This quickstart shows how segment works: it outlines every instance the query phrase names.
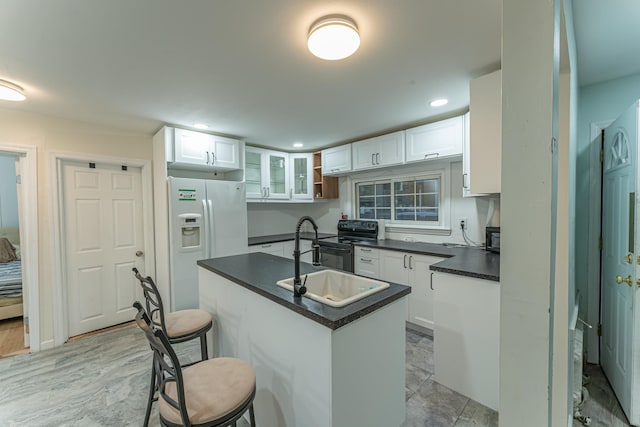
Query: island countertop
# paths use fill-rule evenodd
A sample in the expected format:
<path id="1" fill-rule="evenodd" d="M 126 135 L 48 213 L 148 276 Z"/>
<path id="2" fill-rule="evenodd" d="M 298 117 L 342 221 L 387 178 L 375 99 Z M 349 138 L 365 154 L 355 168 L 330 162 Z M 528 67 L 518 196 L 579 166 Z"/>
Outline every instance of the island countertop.
<path id="1" fill-rule="evenodd" d="M 251 246 L 274 243 L 286 241 L 290 241 L 295 239 L 295 233 L 286 233 L 284 234 L 269 235 L 250 237 L 248 239 L 248 245 Z M 315 233 L 311 232 L 300 232 L 300 238 L 304 240 L 313 240 L 315 237 Z M 324 233 L 318 232 L 318 238 L 321 239 L 330 238 L 336 236 L 336 234 Z"/>
<path id="2" fill-rule="evenodd" d="M 294 276 L 294 260 L 259 252 L 201 260 L 197 262 L 198 266 L 217 274 L 274 302 L 290 309 L 333 330 L 337 329 L 411 293 L 411 287 L 390 283 L 390 287 L 343 307 L 332 307 L 305 297 L 295 300 L 292 292 L 277 286 L 276 281 Z M 326 267 L 317 267 L 301 261 L 300 268 L 301 275 L 326 269 Z"/>

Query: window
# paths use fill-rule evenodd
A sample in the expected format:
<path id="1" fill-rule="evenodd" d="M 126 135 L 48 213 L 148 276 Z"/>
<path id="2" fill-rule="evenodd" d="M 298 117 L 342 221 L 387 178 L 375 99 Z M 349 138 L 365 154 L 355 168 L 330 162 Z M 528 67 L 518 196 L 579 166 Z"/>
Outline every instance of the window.
<path id="1" fill-rule="evenodd" d="M 386 219 L 393 223 L 400 223 L 433 226 L 443 225 L 443 214 L 441 206 L 442 190 L 442 173 L 415 177 L 399 177 L 390 179 L 360 182 L 356 182 L 355 189 L 358 219 Z"/>

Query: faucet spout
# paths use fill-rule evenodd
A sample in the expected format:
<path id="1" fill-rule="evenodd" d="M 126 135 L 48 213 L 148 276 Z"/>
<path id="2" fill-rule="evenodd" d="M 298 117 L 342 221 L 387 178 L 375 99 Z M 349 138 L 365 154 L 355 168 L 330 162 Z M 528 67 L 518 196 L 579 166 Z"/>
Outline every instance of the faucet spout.
<path id="1" fill-rule="evenodd" d="M 294 297 L 299 298 L 306 293 L 306 287 L 301 283 L 300 272 L 300 229 L 303 223 L 307 221 L 311 223 L 315 232 L 315 237 L 312 243 L 313 259 L 313 265 L 319 265 L 318 227 L 314 220 L 309 216 L 303 216 L 297 222 L 295 234 L 295 243 L 293 255 L 294 257 L 294 279 L 293 284 L 294 290 Z"/>

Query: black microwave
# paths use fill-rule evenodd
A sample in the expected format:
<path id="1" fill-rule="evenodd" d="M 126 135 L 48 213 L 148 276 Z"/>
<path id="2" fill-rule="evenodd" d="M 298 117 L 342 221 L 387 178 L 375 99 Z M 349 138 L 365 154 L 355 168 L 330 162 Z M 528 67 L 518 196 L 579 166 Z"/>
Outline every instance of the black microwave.
<path id="1" fill-rule="evenodd" d="M 500 227 L 486 227 L 486 231 L 485 250 L 493 252 L 500 253 Z"/>

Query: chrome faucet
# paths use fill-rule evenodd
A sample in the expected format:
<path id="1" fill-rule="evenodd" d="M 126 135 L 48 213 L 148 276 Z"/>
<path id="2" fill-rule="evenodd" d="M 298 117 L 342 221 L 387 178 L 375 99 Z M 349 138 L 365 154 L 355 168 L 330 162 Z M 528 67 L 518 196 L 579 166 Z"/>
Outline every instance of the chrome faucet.
<path id="1" fill-rule="evenodd" d="M 306 253 L 310 251 L 300 252 L 300 229 L 303 222 L 308 220 L 312 225 L 315 232 L 315 238 L 312 242 L 312 263 L 316 266 L 320 265 L 320 254 L 318 240 L 318 227 L 312 218 L 308 216 L 302 216 L 299 220 L 296 226 L 295 237 L 295 243 L 293 255 L 294 257 L 295 272 L 294 276 L 293 287 L 294 297 L 299 298 L 306 293 L 306 288 L 304 284 L 301 284 L 300 271 L 300 256 L 304 253 Z"/>

